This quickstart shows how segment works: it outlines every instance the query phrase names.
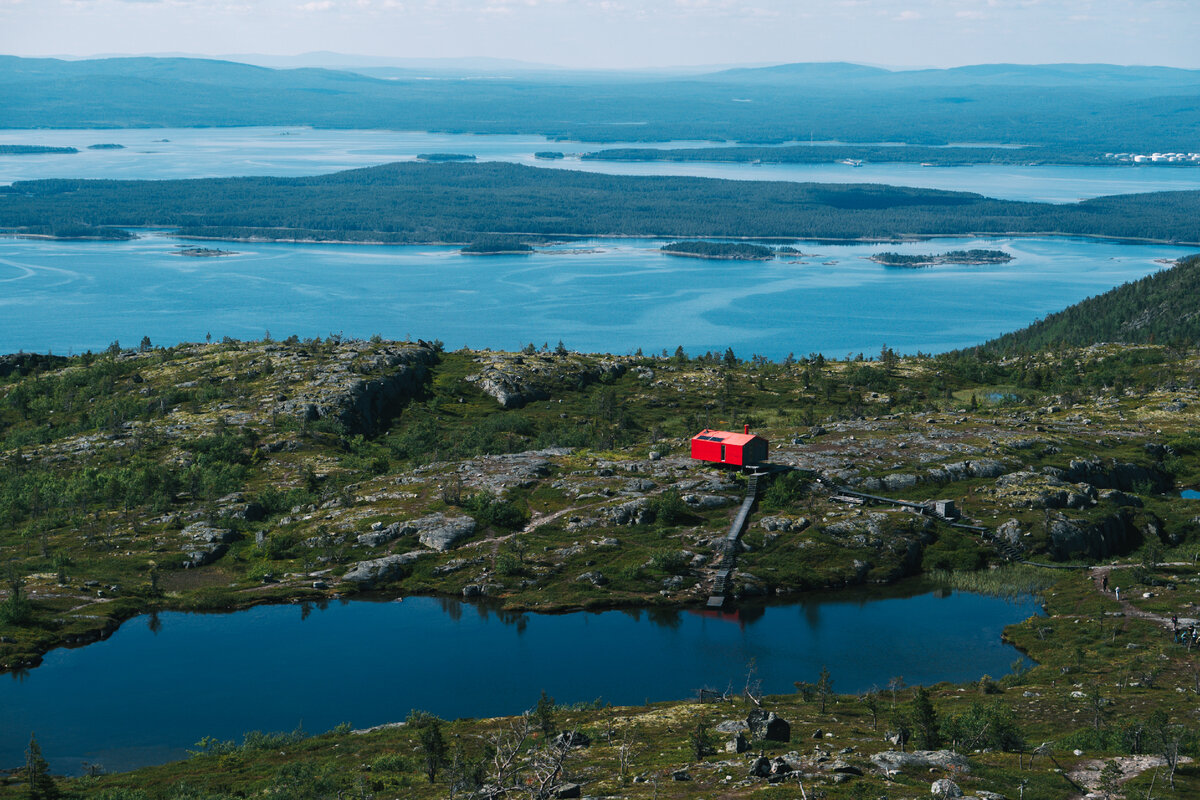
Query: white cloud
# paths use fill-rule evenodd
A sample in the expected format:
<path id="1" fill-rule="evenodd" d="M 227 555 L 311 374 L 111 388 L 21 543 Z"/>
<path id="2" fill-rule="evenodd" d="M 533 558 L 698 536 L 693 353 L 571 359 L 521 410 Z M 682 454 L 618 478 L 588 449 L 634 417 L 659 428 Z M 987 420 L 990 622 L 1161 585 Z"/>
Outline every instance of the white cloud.
<path id="1" fill-rule="evenodd" d="M 335 4 L 332 0 L 312 0 L 296 7 L 300 10 L 308 12 L 315 12 L 328 11 L 333 9 Z"/>

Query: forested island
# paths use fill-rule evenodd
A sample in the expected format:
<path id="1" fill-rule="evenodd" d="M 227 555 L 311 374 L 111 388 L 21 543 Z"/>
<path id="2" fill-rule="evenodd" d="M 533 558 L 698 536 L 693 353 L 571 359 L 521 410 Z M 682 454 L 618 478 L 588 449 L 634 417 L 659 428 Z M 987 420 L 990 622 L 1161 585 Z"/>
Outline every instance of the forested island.
<path id="1" fill-rule="evenodd" d="M 87 149 L 94 150 L 112 150 L 125 149 L 125 146 L 118 143 L 99 143 L 97 144 L 89 145 Z"/>
<path id="2" fill-rule="evenodd" d="M 1014 259 L 1011 255 L 1001 250 L 971 249 L 973 250 L 955 250 L 940 254 L 904 254 L 893 252 L 883 252 L 870 256 L 869 260 L 888 266 L 909 267 L 926 267 L 946 264 L 967 265 L 980 265 L 1008 263 Z"/>
<path id="3" fill-rule="evenodd" d="M 540 151 L 534 153 L 534 158 L 545 160 L 559 160 L 565 158 L 564 153 L 557 151 Z"/>
<path id="4" fill-rule="evenodd" d="M 428 154 L 420 154 L 415 158 L 420 161 L 435 163 L 456 162 L 470 162 L 476 160 L 476 156 L 472 154 L 440 153 L 430 153 Z"/>
<path id="5" fill-rule="evenodd" d="M 772 260 L 777 254 L 772 248 L 749 243 L 716 242 L 702 241 L 676 241 L 663 246 L 659 250 L 669 255 L 722 260 Z"/>
<path id="6" fill-rule="evenodd" d="M 32 145 L 10 145 L 0 144 L 0 156 L 23 155 L 58 154 L 69 154 L 78 153 L 78 149 L 74 147 L 63 147 Z"/>
<path id="7" fill-rule="evenodd" d="M 407 162 L 304 178 L 259 177 L 148 181 L 66 180 L 19 181 L 0 189 L 0 228 L 17 233 L 34 233 L 49 227 L 69 225 L 176 227 L 181 235 L 232 240 L 246 239 L 407 243 L 471 243 L 480 237 L 499 234 L 532 240 L 548 237 L 638 236 L 662 238 L 893 239 L 974 234 L 1071 234 L 1157 242 L 1200 243 L 1200 192 L 1186 191 L 1104 197 L 1071 204 L 1004 201 L 969 193 L 877 185 L 741 181 L 665 176 L 623 176 L 537 168 L 498 162 L 427 164 Z"/>
<path id="8" fill-rule="evenodd" d="M 533 248 L 528 244 L 521 242 L 519 238 L 510 236 L 488 236 L 479 238 L 462 248 L 460 252 L 465 255 L 484 255 L 523 254 L 533 252 Z"/>

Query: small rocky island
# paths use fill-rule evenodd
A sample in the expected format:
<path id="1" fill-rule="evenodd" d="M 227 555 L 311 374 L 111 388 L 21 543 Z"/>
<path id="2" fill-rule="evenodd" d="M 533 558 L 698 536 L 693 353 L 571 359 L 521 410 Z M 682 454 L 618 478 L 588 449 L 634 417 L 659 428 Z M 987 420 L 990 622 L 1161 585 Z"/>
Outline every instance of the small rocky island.
<path id="1" fill-rule="evenodd" d="M 704 241 L 676 241 L 662 247 L 661 252 L 671 255 L 698 258 L 725 260 L 773 260 L 777 253 L 769 247 L 747 243 L 716 242 Z"/>
<path id="2" fill-rule="evenodd" d="M 181 247 L 175 254 L 190 257 L 216 257 L 237 255 L 236 251 L 230 251 L 212 248 L 198 247 Z"/>
<path id="3" fill-rule="evenodd" d="M 97 144 L 89 145 L 87 149 L 94 150 L 106 150 L 125 149 L 125 146 L 117 143 L 99 143 Z"/>
<path id="4" fill-rule="evenodd" d="M 980 249 L 957 250 L 939 254 L 903 254 L 891 252 L 877 253 L 868 260 L 888 266 L 915 268 L 949 264 L 966 265 L 981 265 L 1009 263 L 1014 257 L 1004 251 Z"/>

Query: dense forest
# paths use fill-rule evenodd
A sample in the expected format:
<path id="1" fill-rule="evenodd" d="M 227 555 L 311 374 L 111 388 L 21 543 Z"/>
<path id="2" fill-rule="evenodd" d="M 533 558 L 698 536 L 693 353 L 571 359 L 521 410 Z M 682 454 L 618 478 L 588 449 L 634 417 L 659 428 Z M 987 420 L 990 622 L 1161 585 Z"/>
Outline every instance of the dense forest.
<path id="1" fill-rule="evenodd" d="M 705 140 L 764 144 L 794 141 L 899 142 L 927 145 L 967 142 L 1067 145 L 1105 151 L 1194 149 L 1200 118 L 1200 72 L 1100 65 L 1025 67 L 1008 65 L 899 72 L 836 64 L 796 65 L 685 76 L 655 74 L 616 77 L 606 73 L 499 76 L 483 81 L 429 80 L 430 74 L 398 75 L 386 80 L 355 73 L 318 69 L 276 70 L 222 61 L 178 58 L 123 58 L 77 61 L 0 57 L 0 127 L 184 127 L 280 125 L 542 135 L 590 142 Z"/>
<path id="2" fill-rule="evenodd" d="M 1180 260 L 1174 267 L 1123 285 L 1052 314 L 1026 328 L 1000 337 L 984 345 L 985 350 L 1004 352 L 1013 351 L 1029 352 L 1065 344 L 1084 346 L 1097 342 L 1153 343 L 1200 342 L 1200 254 Z"/>
<path id="3" fill-rule="evenodd" d="M 408 162 L 304 178 L 234 178 L 148 181 L 78 180 L 22 181 L 0 189 L 0 228 L 19 233 L 65 225 L 177 227 L 183 235 L 203 237 L 405 242 L 470 242 L 485 235 L 508 234 L 531 240 L 552 236 L 632 235 L 653 237 L 794 238 L 886 238 L 987 233 L 1052 233 L 1200 243 L 1200 192 L 1167 192 L 1107 197 L 1066 205 L 1004 201 L 967 193 L 875 185 L 742 181 L 660 176 L 619 176 L 535 168 L 503 163 L 425 164 Z"/>

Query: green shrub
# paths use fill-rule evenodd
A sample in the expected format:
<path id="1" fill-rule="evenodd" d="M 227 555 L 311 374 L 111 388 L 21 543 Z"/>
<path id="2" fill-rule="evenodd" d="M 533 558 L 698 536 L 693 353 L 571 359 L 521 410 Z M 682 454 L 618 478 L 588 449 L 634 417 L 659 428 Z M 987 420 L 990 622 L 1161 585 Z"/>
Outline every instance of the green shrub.
<path id="1" fill-rule="evenodd" d="M 650 557 L 650 567 L 674 575 L 682 575 L 688 573 L 689 559 L 685 554 L 679 551 L 669 550 L 660 550 Z"/>
<path id="2" fill-rule="evenodd" d="M 688 523 L 696 519 L 677 490 L 673 488 L 668 488 L 652 501 L 651 508 L 658 523 L 664 526 L 671 526 Z"/>
<path id="3" fill-rule="evenodd" d="M 463 507 L 481 526 L 501 528 L 507 530 L 516 530 L 524 527 L 529 519 L 527 511 L 515 501 L 500 499 L 490 492 L 485 491 L 470 495 L 463 500 Z"/>

